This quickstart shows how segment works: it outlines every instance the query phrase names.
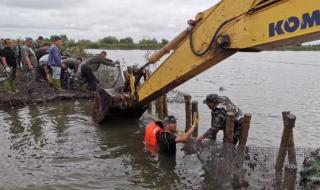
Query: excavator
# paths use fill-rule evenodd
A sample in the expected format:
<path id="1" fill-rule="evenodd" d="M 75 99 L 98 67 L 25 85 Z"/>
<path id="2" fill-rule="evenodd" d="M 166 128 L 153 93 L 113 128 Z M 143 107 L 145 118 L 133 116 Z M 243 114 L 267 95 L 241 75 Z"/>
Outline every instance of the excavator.
<path id="1" fill-rule="evenodd" d="M 100 123 L 105 120 L 116 117 L 133 118 L 139 118 L 149 106 L 151 102 L 189 80 L 238 52 L 257 52 L 275 49 L 284 46 L 296 45 L 320 39 L 320 0 L 222 0 L 214 6 L 204 11 L 197 14 L 194 20 L 189 20 L 187 28 L 161 49 L 153 54 L 148 58 L 148 62 L 139 68 L 129 67 L 126 72 L 126 81 L 124 85 L 116 89 L 108 89 L 98 88 L 96 95 L 93 116 L 95 122 Z M 169 55 L 156 70 L 150 73 L 148 66 L 156 63 L 167 54 Z"/>

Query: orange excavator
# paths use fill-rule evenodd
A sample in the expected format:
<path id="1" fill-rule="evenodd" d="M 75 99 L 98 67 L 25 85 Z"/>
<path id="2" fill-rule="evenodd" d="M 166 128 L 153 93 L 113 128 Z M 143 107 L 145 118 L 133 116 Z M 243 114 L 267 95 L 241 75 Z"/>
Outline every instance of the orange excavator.
<path id="1" fill-rule="evenodd" d="M 295 45 L 320 39 L 320 0 L 247 0 L 243 1 L 227 0 L 222 0 L 214 6 L 204 11 L 197 14 L 195 19 L 188 22 L 189 26 L 164 47 L 149 57 L 148 62 L 139 68 L 129 67 L 126 73 L 126 83 L 122 86 L 116 89 L 107 89 L 99 88 L 97 91 L 93 116 L 94 121 L 98 123 L 113 117 L 139 118 L 149 106 L 152 101 L 222 61 L 232 55 L 238 52 L 258 52 L 266 50 L 271 50 L 282 46 Z M 164 55 L 171 53 L 154 72 L 150 73 L 147 66 L 157 63 Z"/>

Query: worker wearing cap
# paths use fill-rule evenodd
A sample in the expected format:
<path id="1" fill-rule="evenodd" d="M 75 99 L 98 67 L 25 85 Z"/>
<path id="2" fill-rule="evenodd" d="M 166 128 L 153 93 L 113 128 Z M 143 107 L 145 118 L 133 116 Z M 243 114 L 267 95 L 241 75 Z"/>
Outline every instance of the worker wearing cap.
<path id="1" fill-rule="evenodd" d="M 158 137 L 158 141 L 160 152 L 160 154 L 174 157 L 176 153 L 176 144 L 178 143 L 182 143 L 186 142 L 191 139 L 191 137 L 195 129 L 195 127 L 191 127 L 187 133 L 179 135 L 177 135 L 178 130 L 177 129 L 177 122 L 175 117 L 173 116 L 167 116 L 164 120 L 163 122 L 164 126 L 164 132 L 161 133 Z"/>
<path id="2" fill-rule="evenodd" d="M 209 94 L 206 98 L 203 103 L 207 105 L 212 112 L 211 128 L 207 130 L 208 131 L 201 136 L 197 138 L 197 141 L 200 142 L 204 139 L 209 139 L 215 141 L 219 130 L 224 130 L 226 126 L 226 118 L 227 112 L 233 112 L 235 115 L 235 121 L 234 144 L 238 144 L 237 143 L 241 134 L 242 119 L 243 117 L 242 111 L 236 106 L 234 105 L 228 97 L 222 97 L 218 95 L 214 94 Z"/>

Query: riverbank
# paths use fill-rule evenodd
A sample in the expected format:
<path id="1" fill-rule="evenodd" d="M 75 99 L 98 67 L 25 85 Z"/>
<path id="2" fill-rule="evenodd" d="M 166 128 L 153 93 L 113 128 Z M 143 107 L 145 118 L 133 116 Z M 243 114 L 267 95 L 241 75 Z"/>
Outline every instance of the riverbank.
<path id="1" fill-rule="evenodd" d="M 24 73 L 18 71 L 16 80 L 11 84 L 7 81 L 0 82 L 0 106 L 4 106 L 19 107 L 29 105 L 33 105 L 44 104 L 52 102 L 66 101 L 73 100 L 80 100 L 78 99 L 90 100 L 94 98 L 94 94 L 86 91 L 76 90 L 65 90 L 59 94 L 55 93 L 54 89 L 45 81 L 39 82 L 31 81 L 33 82 L 26 81 Z"/>

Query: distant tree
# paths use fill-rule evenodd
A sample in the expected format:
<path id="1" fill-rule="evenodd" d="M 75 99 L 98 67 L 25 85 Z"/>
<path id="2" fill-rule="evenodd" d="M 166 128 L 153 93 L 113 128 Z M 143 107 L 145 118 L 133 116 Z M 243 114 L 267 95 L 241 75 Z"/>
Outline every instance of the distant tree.
<path id="1" fill-rule="evenodd" d="M 166 39 L 162 39 L 161 44 L 163 46 L 164 46 L 170 42 Z"/>
<path id="2" fill-rule="evenodd" d="M 53 41 L 55 37 L 59 36 L 57 35 L 51 35 L 50 37 L 50 41 Z"/>
<path id="3" fill-rule="evenodd" d="M 64 35 L 60 35 L 60 37 L 62 40 L 63 41 L 68 41 L 68 38 L 66 34 L 62 34 Z"/>
<path id="4" fill-rule="evenodd" d="M 158 43 L 158 42 L 155 38 L 151 39 L 145 39 L 145 38 L 141 40 L 140 39 L 139 44 L 144 45 L 157 45 Z"/>
<path id="5" fill-rule="evenodd" d="M 116 37 L 112 36 L 109 36 L 105 37 L 99 40 L 100 43 L 113 44 L 118 44 L 119 42 L 119 41 Z"/>
<path id="6" fill-rule="evenodd" d="M 64 41 L 68 41 L 68 39 L 67 35 L 63 34 L 64 35 L 51 35 L 50 37 L 50 41 L 53 41 L 56 36 L 57 38 L 57 36 L 61 38 L 63 42 Z"/>
<path id="7" fill-rule="evenodd" d="M 121 39 L 120 38 L 120 43 L 125 44 L 134 44 L 133 38 L 129 37 Z"/>

